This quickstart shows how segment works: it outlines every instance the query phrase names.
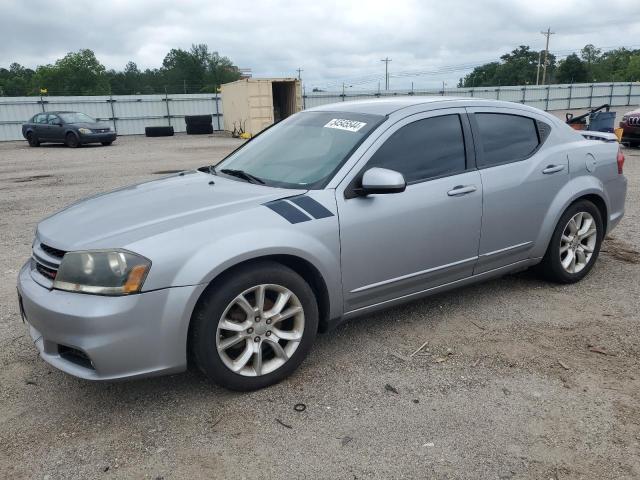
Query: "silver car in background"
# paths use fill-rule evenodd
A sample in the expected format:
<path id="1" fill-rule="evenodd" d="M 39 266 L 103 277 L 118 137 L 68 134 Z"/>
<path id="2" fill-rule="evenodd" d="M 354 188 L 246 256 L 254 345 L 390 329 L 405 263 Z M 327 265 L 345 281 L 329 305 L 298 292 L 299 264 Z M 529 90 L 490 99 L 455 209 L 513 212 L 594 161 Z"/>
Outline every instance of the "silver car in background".
<path id="1" fill-rule="evenodd" d="M 296 114 L 258 135 L 218 164 L 133 186 L 80 201 L 42 221 L 37 227 L 32 256 L 19 273 L 18 288 L 21 312 L 42 359 L 61 370 L 85 379 L 110 380 L 181 372 L 193 363 L 213 381 L 230 389 L 251 390 L 273 384 L 293 372 L 307 355 L 318 331 L 326 331 L 345 320 L 419 297 L 534 266 L 551 281 L 571 283 L 582 279 L 594 267 L 604 235 L 616 226 L 623 215 L 627 183 L 623 173 L 624 158 L 617 144 L 604 136 L 588 139 L 546 112 L 519 104 L 475 99 L 413 97 L 326 105 Z"/>

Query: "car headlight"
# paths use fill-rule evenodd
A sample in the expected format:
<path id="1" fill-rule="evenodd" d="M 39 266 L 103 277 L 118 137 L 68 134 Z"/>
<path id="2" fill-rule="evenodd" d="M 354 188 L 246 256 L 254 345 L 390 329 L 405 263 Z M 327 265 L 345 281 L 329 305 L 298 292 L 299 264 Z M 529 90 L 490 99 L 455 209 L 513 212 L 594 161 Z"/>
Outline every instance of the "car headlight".
<path id="1" fill-rule="evenodd" d="M 79 133 L 84 134 L 91 134 L 92 132 L 92 130 L 87 128 L 80 128 L 78 129 Z"/>
<path id="2" fill-rule="evenodd" d="M 64 256 L 54 281 L 53 288 L 61 290 L 94 294 L 115 296 L 132 294 L 140 291 L 151 265 L 150 261 L 144 257 L 125 250 L 97 250 L 89 251 L 67 252 Z"/>

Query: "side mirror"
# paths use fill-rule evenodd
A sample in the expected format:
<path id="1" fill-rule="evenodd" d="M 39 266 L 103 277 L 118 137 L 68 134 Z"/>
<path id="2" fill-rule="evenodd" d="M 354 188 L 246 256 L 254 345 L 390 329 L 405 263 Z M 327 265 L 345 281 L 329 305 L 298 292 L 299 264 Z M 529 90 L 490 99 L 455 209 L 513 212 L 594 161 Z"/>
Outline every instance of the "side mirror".
<path id="1" fill-rule="evenodd" d="M 357 195 L 364 196 L 371 194 L 386 194 L 399 193 L 405 191 L 406 187 L 406 182 L 402 174 L 393 170 L 378 167 L 374 167 L 365 171 L 362 178 L 362 187 L 354 189 Z"/>

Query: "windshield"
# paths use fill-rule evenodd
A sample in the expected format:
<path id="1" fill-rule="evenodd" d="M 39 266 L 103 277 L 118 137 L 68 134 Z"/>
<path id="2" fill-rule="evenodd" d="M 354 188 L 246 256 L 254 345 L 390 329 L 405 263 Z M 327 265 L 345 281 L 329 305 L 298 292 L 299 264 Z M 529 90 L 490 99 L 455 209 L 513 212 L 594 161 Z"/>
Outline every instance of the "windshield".
<path id="1" fill-rule="evenodd" d="M 289 188 L 322 188 L 332 175 L 346 160 L 352 151 L 384 120 L 383 116 L 340 112 L 302 112 L 288 118 L 265 131 L 234 152 L 215 167 L 217 173 L 232 170 L 241 171 L 259 179 L 268 185 Z"/>
<path id="2" fill-rule="evenodd" d="M 83 113 L 71 112 L 63 113 L 58 114 L 62 119 L 65 123 L 95 123 L 96 120 L 89 116 Z"/>

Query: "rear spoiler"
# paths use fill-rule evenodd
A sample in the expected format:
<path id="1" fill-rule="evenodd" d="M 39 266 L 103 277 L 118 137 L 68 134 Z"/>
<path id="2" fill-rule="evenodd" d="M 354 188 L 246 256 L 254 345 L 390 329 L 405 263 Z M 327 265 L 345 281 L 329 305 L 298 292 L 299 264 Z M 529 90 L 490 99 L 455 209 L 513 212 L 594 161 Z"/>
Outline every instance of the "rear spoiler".
<path id="1" fill-rule="evenodd" d="M 605 132 L 591 131 L 586 130 L 584 131 L 580 131 L 580 134 L 585 138 L 591 140 L 596 140 L 603 141 L 608 143 L 613 142 L 618 142 L 618 139 L 616 135 L 612 133 Z"/>

